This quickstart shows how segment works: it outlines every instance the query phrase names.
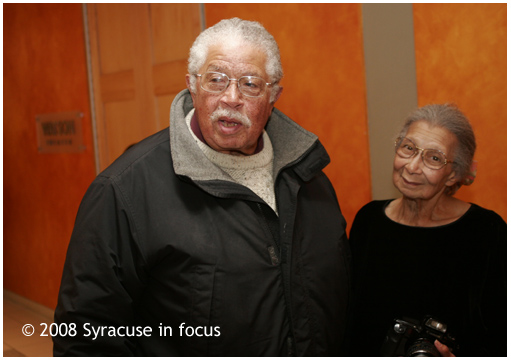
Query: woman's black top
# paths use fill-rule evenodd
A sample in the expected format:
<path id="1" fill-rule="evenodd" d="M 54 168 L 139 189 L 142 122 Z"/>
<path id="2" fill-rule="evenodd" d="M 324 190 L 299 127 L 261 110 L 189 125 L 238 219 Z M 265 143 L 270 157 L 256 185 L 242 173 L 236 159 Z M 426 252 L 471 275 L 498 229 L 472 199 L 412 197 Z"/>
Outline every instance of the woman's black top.
<path id="1" fill-rule="evenodd" d="M 394 319 L 405 317 L 415 319 L 420 323 L 424 316 L 433 316 L 448 326 L 448 332 L 453 334 L 459 347 L 455 354 L 459 356 L 506 356 L 506 251 L 507 225 L 501 217 L 494 212 L 473 204 L 465 214 L 453 223 L 437 227 L 411 227 L 394 222 L 385 215 L 385 208 L 392 200 L 370 202 L 359 211 L 354 221 L 350 234 L 350 241 L 353 259 L 353 280 L 355 295 L 353 306 L 350 349 L 352 355 L 365 356 L 378 356 Z"/>

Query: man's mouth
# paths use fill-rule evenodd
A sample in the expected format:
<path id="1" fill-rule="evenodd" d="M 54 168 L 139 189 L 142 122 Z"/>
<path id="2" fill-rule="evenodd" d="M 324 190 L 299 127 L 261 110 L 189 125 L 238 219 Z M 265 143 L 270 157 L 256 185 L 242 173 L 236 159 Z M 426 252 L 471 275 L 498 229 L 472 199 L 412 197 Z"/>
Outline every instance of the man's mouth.
<path id="1" fill-rule="evenodd" d="M 231 128 L 231 127 L 235 127 L 239 125 L 240 125 L 240 123 L 228 120 L 226 120 L 220 119 L 219 121 L 223 126 Z"/>
<path id="2" fill-rule="evenodd" d="M 218 129 L 222 134 L 227 135 L 233 135 L 238 133 L 244 126 L 241 122 L 235 119 L 230 118 L 226 119 L 225 118 L 223 119 L 218 119 L 217 121 Z"/>
<path id="3" fill-rule="evenodd" d="M 216 110 L 211 114 L 210 119 L 213 121 L 217 121 L 222 127 L 229 128 L 234 128 L 243 126 L 250 127 L 251 123 L 250 119 L 246 116 L 236 111 L 228 109 L 221 108 Z"/>

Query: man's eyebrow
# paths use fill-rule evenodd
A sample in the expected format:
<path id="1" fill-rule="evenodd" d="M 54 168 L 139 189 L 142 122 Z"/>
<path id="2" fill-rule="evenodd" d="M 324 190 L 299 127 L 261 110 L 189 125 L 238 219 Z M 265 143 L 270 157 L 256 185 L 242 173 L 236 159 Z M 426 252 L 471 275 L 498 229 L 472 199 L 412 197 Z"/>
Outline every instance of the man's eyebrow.
<path id="1" fill-rule="evenodd" d="M 211 64 L 207 67 L 207 71 L 212 71 L 223 72 L 222 68 L 216 65 L 212 64 Z"/>
<path id="2" fill-rule="evenodd" d="M 257 72 L 253 71 L 249 71 L 245 73 L 244 72 L 243 76 L 249 76 L 262 77 L 262 75 Z"/>
<path id="3" fill-rule="evenodd" d="M 212 71 L 215 72 L 226 74 L 227 74 L 228 71 L 227 71 L 223 68 L 220 66 L 213 64 L 209 64 L 206 70 L 208 72 Z M 239 76 L 251 76 L 263 78 L 263 76 L 256 71 L 248 71 Z"/>

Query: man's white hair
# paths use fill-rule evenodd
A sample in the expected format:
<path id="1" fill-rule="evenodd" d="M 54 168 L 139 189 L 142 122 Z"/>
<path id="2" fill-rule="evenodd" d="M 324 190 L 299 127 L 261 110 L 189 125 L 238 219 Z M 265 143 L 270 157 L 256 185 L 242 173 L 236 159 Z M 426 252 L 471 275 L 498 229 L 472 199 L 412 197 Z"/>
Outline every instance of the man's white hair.
<path id="1" fill-rule="evenodd" d="M 223 43 L 227 41 L 234 41 L 243 42 L 260 48 L 266 55 L 266 71 L 269 77 L 269 82 L 274 84 L 271 90 L 270 102 L 273 102 L 279 90 L 279 82 L 283 76 L 283 72 L 280 57 L 280 52 L 277 44 L 274 38 L 259 22 L 242 20 L 237 18 L 223 20 L 211 27 L 205 30 L 197 37 L 190 50 L 188 62 L 188 72 L 191 76 L 190 81 L 192 92 L 196 93 L 196 77 L 193 75 L 198 73 L 200 68 L 204 65 L 208 54 L 209 48 L 214 45 Z"/>

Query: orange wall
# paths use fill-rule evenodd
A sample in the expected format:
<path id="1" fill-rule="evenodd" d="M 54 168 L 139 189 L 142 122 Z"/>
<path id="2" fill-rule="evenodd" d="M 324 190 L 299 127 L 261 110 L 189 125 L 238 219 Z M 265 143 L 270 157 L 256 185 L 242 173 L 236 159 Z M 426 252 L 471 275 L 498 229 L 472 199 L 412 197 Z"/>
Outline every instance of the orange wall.
<path id="1" fill-rule="evenodd" d="M 89 105 L 86 61 L 81 4 L 4 4 L 4 101 L 3 136 L 4 230 L 3 247 L 5 288 L 52 308 L 55 308 L 65 254 L 79 203 L 86 189 L 95 176 Z M 84 114 L 83 122 L 84 140 L 87 148 L 85 152 L 73 154 L 40 154 L 37 149 L 36 130 L 36 114 L 81 110 Z"/>
<path id="2" fill-rule="evenodd" d="M 475 158 L 478 162 L 478 173 L 475 181 L 470 187 L 462 187 L 458 193 L 457 197 L 493 210 L 507 220 L 507 47 L 507 4 L 414 4 L 414 18 L 418 95 L 419 105 L 437 102 L 443 103 L 450 102 L 456 103 L 472 123 L 476 137 L 478 147 Z"/>
<path id="3" fill-rule="evenodd" d="M 317 135 L 331 156 L 331 163 L 325 170 L 336 190 L 340 205 L 349 227 L 360 207 L 371 200 L 369 149 L 366 109 L 361 10 L 360 4 L 205 4 L 206 28 L 225 18 L 237 17 L 261 22 L 275 38 L 280 48 L 284 72 L 283 93 L 276 106 L 299 124 Z"/>
<path id="4" fill-rule="evenodd" d="M 81 4 L 4 4 L 4 287 L 49 307 L 55 306 L 65 254 L 80 201 L 95 174 L 82 13 Z M 301 125 L 318 135 L 333 159 L 326 170 L 335 188 L 349 228 L 357 210 L 371 199 L 371 183 L 366 108 L 361 13 L 361 4 L 208 4 L 205 8 L 207 27 L 224 18 L 236 16 L 262 22 L 275 37 L 281 48 L 285 76 L 283 82 L 284 92 L 276 106 Z M 414 13 L 419 105 L 434 102 L 455 101 L 473 122 L 478 142 L 479 173 L 475 183 L 459 192 L 460 197 L 496 211 L 506 219 L 506 4 L 414 4 Z M 39 154 L 37 150 L 35 116 L 41 114 L 75 110 L 83 111 L 85 152 L 74 154 Z"/>

